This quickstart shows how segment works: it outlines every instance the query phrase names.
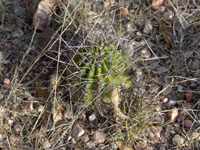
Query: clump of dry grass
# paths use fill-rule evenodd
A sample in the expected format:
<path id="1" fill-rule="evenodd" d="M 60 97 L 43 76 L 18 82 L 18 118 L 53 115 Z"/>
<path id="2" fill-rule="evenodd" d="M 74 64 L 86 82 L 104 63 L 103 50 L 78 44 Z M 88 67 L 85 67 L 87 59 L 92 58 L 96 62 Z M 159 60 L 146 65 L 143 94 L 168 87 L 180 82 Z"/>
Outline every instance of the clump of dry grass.
<path id="1" fill-rule="evenodd" d="M 162 104 L 163 92 L 169 88 L 176 89 L 177 85 L 182 84 L 187 88 L 187 84 L 195 83 L 192 90 L 184 89 L 184 92 L 192 92 L 195 104 L 186 111 L 192 118 L 192 123 L 195 125 L 188 130 L 183 127 L 183 135 L 187 137 L 190 131 L 199 133 L 198 122 L 198 104 L 199 90 L 197 87 L 199 80 L 198 73 L 200 68 L 195 68 L 190 64 L 193 64 L 199 54 L 197 41 L 185 32 L 183 22 L 187 25 L 187 21 L 178 13 L 175 7 L 172 7 L 177 14 L 177 19 L 181 26 L 182 31 L 186 34 L 180 34 L 173 30 L 176 33 L 172 33 L 167 28 L 165 32 L 160 33 L 160 38 L 155 39 L 154 34 L 144 35 L 135 34 L 138 30 L 142 31 L 148 20 L 153 26 L 162 26 L 171 28 L 175 28 L 175 24 L 171 25 L 170 21 L 163 20 L 158 11 L 153 11 L 141 1 L 128 6 L 135 10 L 135 14 L 121 15 L 116 15 L 117 10 L 125 7 L 125 4 L 115 3 L 113 5 L 106 7 L 99 5 L 99 8 L 92 7 L 96 4 L 89 1 L 69 1 L 71 2 L 61 4 L 54 13 L 52 22 L 50 26 L 58 34 L 58 38 L 52 38 L 52 42 L 49 42 L 49 46 L 41 50 L 36 49 L 38 56 L 31 63 L 25 72 L 20 72 L 20 68 L 29 61 L 28 56 L 33 58 L 31 51 L 31 46 L 36 46 L 34 40 L 38 33 L 34 32 L 28 48 L 22 59 L 21 63 L 16 67 L 13 79 L 9 86 L 1 85 L 1 110 L 3 115 L 1 117 L 1 134 L 8 138 L 5 142 L 5 147 L 14 148 L 13 139 L 9 137 L 9 134 L 20 140 L 18 146 L 22 148 L 27 144 L 32 148 L 42 148 L 77 147 L 87 149 L 86 144 L 83 137 L 76 139 L 71 136 L 73 125 L 79 121 L 86 126 L 91 124 L 85 115 L 94 113 L 98 117 L 97 119 L 100 126 L 93 131 L 103 129 L 106 135 L 107 144 L 113 143 L 117 140 L 124 140 L 129 143 L 135 143 L 135 149 L 138 141 L 142 141 L 147 145 L 153 144 L 153 140 L 149 138 L 152 128 L 159 126 L 168 127 L 162 125 L 166 116 L 165 111 L 170 111 L 171 107 L 166 106 Z M 130 118 L 120 122 L 116 122 L 112 108 L 108 105 L 98 104 L 89 106 L 85 101 L 80 98 L 73 100 L 73 94 L 69 87 L 65 85 L 69 75 L 68 69 L 73 61 L 75 55 L 81 48 L 85 48 L 87 42 L 96 43 L 103 40 L 120 47 L 122 44 L 132 43 L 135 53 L 129 66 L 132 71 L 132 77 L 133 86 L 129 89 L 122 90 L 120 94 L 121 102 L 119 106 L 121 111 Z M 38 70 L 36 75 L 27 83 L 23 80 L 28 76 L 35 66 L 39 68 L 39 64 L 44 60 L 50 63 L 40 71 Z M 58 51 L 57 56 L 52 60 L 47 59 L 44 55 L 46 51 L 51 51 L 54 44 L 58 44 L 57 49 L 52 51 Z M 139 55 L 139 50 L 145 46 L 149 48 L 153 57 L 151 58 L 144 58 Z M 170 71 L 158 74 L 156 69 L 151 69 L 151 64 L 156 64 L 169 67 Z M 70 110 L 71 118 L 67 119 L 61 115 L 62 120 L 57 122 L 55 112 L 57 111 L 63 114 L 65 110 Z M 170 93 L 169 99 L 183 100 L 185 95 L 176 91 Z M 198 142 L 189 137 L 187 140 L 193 147 L 198 146 Z M 184 45 L 188 45 L 188 49 L 195 55 L 188 55 Z M 93 137 L 89 129 L 85 129 L 86 133 L 85 136 Z M 20 130 L 13 128 L 17 125 L 21 125 Z M 137 74 L 138 69 L 142 69 L 142 74 Z M 51 73 L 45 71 L 50 70 L 55 78 L 50 77 Z M 159 116 L 163 116 L 162 120 L 155 120 Z M 68 57 L 67 61 L 63 60 L 63 55 Z M 167 40 L 172 44 L 166 46 Z M 190 15 L 190 17 L 195 17 L 196 13 Z M 65 142 L 58 145 L 61 140 Z M 127 0 L 127 5 L 131 4 Z M 153 89 L 157 87 L 160 90 Z M 160 28 L 156 28 L 158 32 Z M 94 97 L 98 98 L 98 94 Z M 180 106 L 177 102 L 176 106 Z M 198 30 L 196 25 L 195 29 Z"/>

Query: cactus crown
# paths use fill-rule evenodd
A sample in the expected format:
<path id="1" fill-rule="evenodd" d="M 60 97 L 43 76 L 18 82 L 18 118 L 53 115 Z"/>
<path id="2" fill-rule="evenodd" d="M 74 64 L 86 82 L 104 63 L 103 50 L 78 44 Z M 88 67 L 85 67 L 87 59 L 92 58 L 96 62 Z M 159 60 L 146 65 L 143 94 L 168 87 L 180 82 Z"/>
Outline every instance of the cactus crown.
<path id="1" fill-rule="evenodd" d="M 103 42 L 101 43 L 97 43 L 100 45 L 93 46 L 89 45 L 88 47 L 83 49 L 83 48 L 79 50 L 79 53 L 75 56 L 74 61 L 76 67 L 74 67 L 71 71 L 76 74 L 77 80 L 78 82 L 76 86 L 76 90 L 81 88 L 82 92 L 85 93 L 84 98 L 85 100 L 90 101 L 94 95 L 98 93 L 99 92 L 103 92 L 101 95 L 101 101 L 106 102 L 104 103 L 109 103 L 107 96 L 108 96 L 108 92 L 110 88 L 106 88 L 111 84 L 113 88 L 117 88 L 119 84 L 120 85 L 124 83 L 129 86 L 130 84 L 130 78 L 125 74 L 125 70 L 128 63 L 128 59 L 124 59 L 121 54 L 120 49 L 116 48 L 115 45 L 110 44 L 107 42 Z"/>

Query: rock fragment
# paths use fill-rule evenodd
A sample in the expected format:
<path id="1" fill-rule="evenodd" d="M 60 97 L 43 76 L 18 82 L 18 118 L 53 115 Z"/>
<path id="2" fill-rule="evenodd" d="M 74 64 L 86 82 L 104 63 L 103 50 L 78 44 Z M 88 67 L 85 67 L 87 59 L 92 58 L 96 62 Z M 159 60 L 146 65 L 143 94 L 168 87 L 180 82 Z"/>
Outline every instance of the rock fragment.
<path id="1" fill-rule="evenodd" d="M 23 36 L 24 34 L 24 32 L 20 29 L 17 30 L 13 32 L 12 33 L 12 37 L 14 38 L 18 38 Z"/>
<path id="2" fill-rule="evenodd" d="M 94 137 L 95 141 L 98 143 L 103 143 L 105 140 L 106 134 L 103 132 L 97 132 L 99 131 L 95 132 Z"/>
<path id="3" fill-rule="evenodd" d="M 84 130 L 80 127 L 78 123 L 76 123 L 73 128 L 72 131 L 72 133 L 75 138 L 79 138 L 80 137 L 84 134 Z"/>
<path id="4" fill-rule="evenodd" d="M 179 135 L 177 134 L 173 137 L 172 142 L 174 145 L 182 145 L 184 141 L 184 139 Z"/>
<path id="5" fill-rule="evenodd" d="M 153 28 L 152 24 L 150 23 L 146 23 L 143 29 L 143 33 L 146 34 L 150 34 Z"/>

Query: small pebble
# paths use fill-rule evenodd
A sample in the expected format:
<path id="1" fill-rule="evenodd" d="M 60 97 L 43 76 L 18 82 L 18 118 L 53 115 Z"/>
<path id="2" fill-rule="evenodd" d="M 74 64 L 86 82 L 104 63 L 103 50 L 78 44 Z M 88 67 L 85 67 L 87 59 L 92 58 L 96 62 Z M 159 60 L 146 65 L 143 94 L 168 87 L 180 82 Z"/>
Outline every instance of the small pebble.
<path id="1" fill-rule="evenodd" d="M 160 12 L 164 12 L 166 8 L 165 6 L 160 6 L 157 10 Z"/>
<path id="2" fill-rule="evenodd" d="M 12 33 L 12 37 L 14 38 L 18 38 L 24 35 L 24 32 L 20 29 L 17 30 L 13 32 Z"/>
<path id="3" fill-rule="evenodd" d="M 190 138 L 193 139 L 197 139 L 199 137 L 199 133 L 192 132 L 190 135 Z"/>
<path id="4" fill-rule="evenodd" d="M 143 29 L 143 33 L 146 34 L 150 34 L 153 28 L 154 27 L 150 24 L 152 23 L 146 23 Z"/>
<path id="5" fill-rule="evenodd" d="M 31 79 L 29 76 L 25 78 L 27 79 L 26 80 L 29 82 Z"/>
<path id="6" fill-rule="evenodd" d="M 170 100 L 169 103 L 170 107 L 175 105 L 176 104 L 178 103 L 174 100 Z"/>
<path id="7" fill-rule="evenodd" d="M 188 92 L 185 94 L 185 98 L 187 101 L 191 101 L 192 97 L 192 92 Z"/>
<path id="8" fill-rule="evenodd" d="M 7 39 L 10 39 L 11 38 L 11 34 L 7 33 L 6 36 Z"/>
<path id="9" fill-rule="evenodd" d="M 83 128 L 80 127 L 78 123 L 77 123 L 73 126 L 72 133 L 75 138 L 78 138 L 82 136 L 83 135 L 85 131 L 84 132 Z"/>
<path id="10" fill-rule="evenodd" d="M 89 141 L 89 136 L 87 135 L 83 137 L 83 140 L 85 143 Z"/>
<path id="11" fill-rule="evenodd" d="M 173 90 L 172 89 L 171 87 L 167 87 L 167 85 L 165 85 L 164 87 L 163 85 L 163 90 L 164 90 L 162 94 L 165 96 L 169 94 L 171 94 L 169 93 Z"/>
<path id="12" fill-rule="evenodd" d="M 19 133 L 20 132 L 22 131 L 22 126 L 20 125 L 15 125 L 14 127 L 15 131 Z"/>
<path id="13" fill-rule="evenodd" d="M 47 65 L 47 61 L 42 61 L 41 64 L 45 66 Z"/>
<path id="14" fill-rule="evenodd" d="M 174 145 L 182 145 L 184 141 L 182 137 L 179 135 L 177 134 L 173 137 L 172 142 Z"/>
<path id="15" fill-rule="evenodd" d="M 169 69 L 167 67 L 161 66 L 157 68 L 157 73 L 160 74 L 167 72 Z"/>
<path id="16" fill-rule="evenodd" d="M 167 103 L 168 102 L 168 98 L 164 98 L 163 101 L 163 103 Z"/>
<path id="17" fill-rule="evenodd" d="M 167 10 L 164 14 L 164 18 L 167 20 L 173 20 L 174 16 L 174 15 L 173 11 L 169 10 Z"/>
<path id="18" fill-rule="evenodd" d="M 13 39 L 12 42 L 13 45 L 17 45 L 22 41 L 18 39 L 17 39 Z"/>
<path id="19" fill-rule="evenodd" d="M 181 92 L 182 92 L 183 88 L 183 86 L 179 85 L 178 86 L 178 91 Z"/>
<path id="20" fill-rule="evenodd" d="M 192 125 L 192 121 L 188 119 L 184 120 L 184 127 L 186 128 L 190 128 Z"/>
<path id="21" fill-rule="evenodd" d="M 37 111 L 40 112 L 42 112 L 44 110 L 44 106 L 41 105 L 37 107 Z"/>
<path id="22" fill-rule="evenodd" d="M 21 12 L 24 8 L 20 6 L 17 6 L 15 7 L 13 12 L 16 14 Z"/>
<path id="23" fill-rule="evenodd" d="M 141 50 L 141 54 L 143 58 L 147 59 L 151 57 L 151 52 L 146 48 L 145 48 Z"/>
<path id="24" fill-rule="evenodd" d="M 11 126 L 14 122 L 14 120 L 10 119 L 8 121 L 9 126 L 10 124 Z"/>
<path id="25" fill-rule="evenodd" d="M 67 110 L 65 110 L 64 113 L 64 117 L 68 119 L 72 119 L 72 115 L 71 111 Z"/>
<path id="26" fill-rule="evenodd" d="M 6 78 L 4 80 L 4 85 L 9 85 L 10 83 L 10 79 Z"/>
<path id="27" fill-rule="evenodd" d="M 173 108 L 169 113 L 169 115 L 170 121 L 174 121 L 178 115 L 178 109 L 177 108 Z"/>
<path id="28" fill-rule="evenodd" d="M 49 74 L 48 73 L 50 72 L 49 69 L 45 69 L 45 73 Z"/>
<path id="29" fill-rule="evenodd" d="M 87 144 L 86 142 L 87 147 L 90 148 L 94 148 L 95 146 L 95 142 L 91 141 L 90 140 Z"/>
<path id="30" fill-rule="evenodd" d="M 97 132 L 99 131 L 95 132 L 94 137 L 95 141 L 99 143 L 103 143 L 105 140 L 106 134 L 103 132 Z"/>
<path id="31" fill-rule="evenodd" d="M 89 116 L 89 121 L 94 121 L 96 119 L 96 115 L 94 114 L 93 114 Z"/>

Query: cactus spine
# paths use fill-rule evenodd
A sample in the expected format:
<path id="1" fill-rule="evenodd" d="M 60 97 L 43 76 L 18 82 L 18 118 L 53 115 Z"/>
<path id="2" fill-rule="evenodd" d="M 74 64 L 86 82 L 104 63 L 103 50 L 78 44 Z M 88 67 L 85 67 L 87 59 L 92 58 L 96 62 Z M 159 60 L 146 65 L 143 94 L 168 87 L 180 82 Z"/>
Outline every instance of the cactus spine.
<path id="1" fill-rule="evenodd" d="M 130 79 L 126 73 L 125 72 L 126 67 L 128 63 L 128 59 L 123 58 L 121 53 L 119 49 L 116 49 L 115 45 L 110 44 L 107 42 L 101 42 L 103 43 L 98 43 L 99 45 L 94 46 L 90 46 L 83 49 L 83 48 L 80 49 L 78 54 L 76 55 L 74 59 L 75 67 L 71 70 L 73 74 L 74 72 L 77 78 L 78 76 L 76 88 L 82 91 L 82 93 L 85 93 L 84 98 L 86 101 L 90 101 L 96 96 L 93 96 L 99 92 L 102 93 L 100 98 L 102 102 L 107 103 L 109 103 L 108 93 L 111 87 L 115 89 L 116 89 L 120 86 L 118 85 L 124 84 L 129 87 L 131 83 Z"/>

